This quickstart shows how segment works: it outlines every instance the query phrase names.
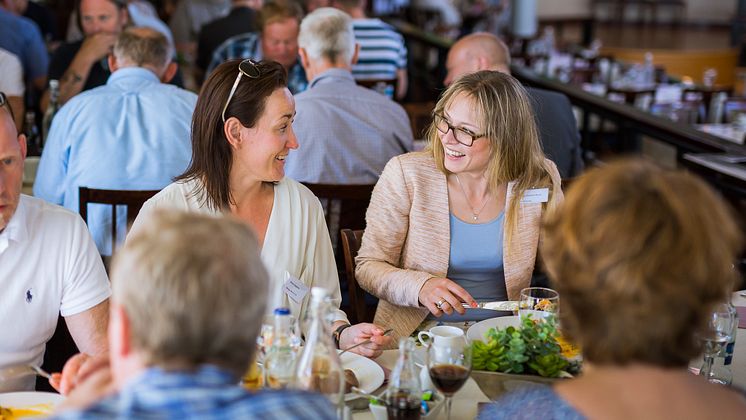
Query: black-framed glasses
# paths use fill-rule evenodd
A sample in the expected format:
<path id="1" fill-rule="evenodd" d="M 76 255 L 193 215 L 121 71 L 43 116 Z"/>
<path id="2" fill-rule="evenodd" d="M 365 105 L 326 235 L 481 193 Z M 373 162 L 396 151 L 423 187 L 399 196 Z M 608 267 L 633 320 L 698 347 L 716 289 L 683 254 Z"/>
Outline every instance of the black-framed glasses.
<path id="1" fill-rule="evenodd" d="M 6 95 L 4 92 L 0 92 L 0 107 L 4 107 L 3 106 L 7 107 L 7 108 L 12 120 L 15 121 L 15 118 L 13 110 L 11 107 Z"/>
<path id="2" fill-rule="evenodd" d="M 487 134 L 476 134 L 465 128 L 452 126 L 443 115 L 437 114 L 433 116 L 435 125 L 438 131 L 444 135 L 446 135 L 450 129 L 453 133 L 455 140 L 459 143 L 470 148 L 473 145 L 474 141 L 485 136 Z"/>
<path id="3" fill-rule="evenodd" d="M 252 79 L 260 78 L 261 73 L 256 62 L 251 59 L 246 59 L 239 63 L 238 68 L 239 72 L 231 89 L 229 95 L 225 104 L 222 111 L 222 121 L 226 122 L 225 113 L 230 102 L 236 90 L 242 76 L 246 75 L 245 76 Z"/>

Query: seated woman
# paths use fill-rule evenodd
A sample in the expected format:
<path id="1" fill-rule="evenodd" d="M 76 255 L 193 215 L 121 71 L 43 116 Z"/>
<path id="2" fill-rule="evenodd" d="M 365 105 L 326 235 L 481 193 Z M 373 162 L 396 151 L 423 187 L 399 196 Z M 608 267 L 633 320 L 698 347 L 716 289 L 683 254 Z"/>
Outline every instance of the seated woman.
<path id="1" fill-rule="evenodd" d="M 261 248 L 261 256 L 271 280 L 270 310 L 279 305 L 288 306 L 296 317 L 304 316 L 310 297 L 310 287 L 319 286 L 331 291 L 336 309 L 332 328 L 339 347 L 345 348 L 371 337 L 372 342 L 352 350 L 367 356 L 377 356 L 392 339 L 382 335 L 384 330 L 372 324 L 359 324 L 350 327 L 345 314 L 338 309 L 341 301 L 338 276 L 329 235 L 320 202 L 306 187 L 284 176 L 284 161 L 290 150 L 299 147 L 291 125 L 295 114 L 295 101 L 288 89 L 286 72 L 278 63 L 233 60 L 222 64 L 212 73 L 203 86 L 193 115 L 192 128 L 192 158 L 189 168 L 173 183 L 145 203 L 132 228 L 133 232 L 138 230 L 144 219 L 148 219 L 156 208 L 172 208 L 204 213 L 231 214 L 248 224 L 256 232 Z"/>
<path id="2" fill-rule="evenodd" d="M 380 298 L 375 320 L 380 325 L 390 325 L 398 336 L 408 336 L 429 315 L 440 318 L 443 314 L 464 314 L 463 302 L 474 307 L 476 300 L 517 300 L 521 289 L 529 286 L 536 258 L 541 218 L 544 211 L 562 199 L 559 175 L 553 163 L 543 156 L 531 106 L 525 91 L 513 77 L 497 72 L 484 71 L 465 76 L 451 85 L 443 94 L 435 107 L 433 124 L 429 128 L 427 150 L 394 157 L 386 166 L 374 190 L 367 214 L 367 225 L 357 259 L 356 276 L 362 287 Z"/>
<path id="3" fill-rule="evenodd" d="M 583 349 L 584 373 L 580 378 L 560 382 L 553 387 L 530 388 L 505 397 L 481 413 L 484 419 L 560 418 L 565 419 L 596 418 L 651 418 L 726 419 L 745 418 L 746 402 L 742 396 L 728 388 L 711 384 L 687 371 L 687 364 L 701 352 L 702 344 L 696 337 L 696 331 L 703 328 L 714 304 L 727 301 L 737 278 L 733 265 L 741 245 L 738 228 L 721 200 L 701 181 L 684 172 L 670 172 L 640 160 L 616 163 L 589 172 L 572 185 L 562 208 L 548 218 L 541 250 L 549 273 L 561 297 L 560 319 L 563 332 Z"/>

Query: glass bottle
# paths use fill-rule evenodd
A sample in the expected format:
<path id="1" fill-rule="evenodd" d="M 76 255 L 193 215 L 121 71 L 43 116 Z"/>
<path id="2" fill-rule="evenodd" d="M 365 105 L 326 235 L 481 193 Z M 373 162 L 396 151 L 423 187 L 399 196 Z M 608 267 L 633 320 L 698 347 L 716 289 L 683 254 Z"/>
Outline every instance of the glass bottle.
<path id="1" fill-rule="evenodd" d="M 422 391 L 418 373 L 413 359 L 415 346 L 413 339 L 408 338 L 401 338 L 399 342 L 399 354 L 397 362 L 391 374 L 388 387 L 384 398 L 387 408 L 388 419 L 393 420 L 401 420 L 420 419 L 420 411 Z"/>
<path id="2" fill-rule="evenodd" d="M 59 81 L 52 78 L 49 82 L 50 101 L 45 111 L 42 122 L 42 142 L 39 146 L 43 147 L 43 142 L 46 142 L 53 119 L 59 108 Z"/>
<path id="3" fill-rule="evenodd" d="M 293 335 L 293 318 L 288 308 L 276 308 L 274 311 L 273 336 L 272 343 L 266 356 L 264 362 L 266 378 L 265 382 L 269 388 L 276 389 L 283 389 L 289 386 L 294 376 L 297 356 Z"/>
<path id="4" fill-rule="evenodd" d="M 38 128 L 36 124 L 36 113 L 33 111 L 26 111 L 25 116 L 23 130 L 27 143 L 27 156 L 40 156 L 41 152 L 41 147 L 40 145 L 41 141 Z"/>
<path id="5" fill-rule="evenodd" d="M 332 339 L 330 317 L 330 294 L 325 289 L 314 286 L 311 290 L 311 299 L 309 311 L 308 332 L 303 350 L 298 360 L 294 388 L 324 394 L 336 407 L 341 408 L 344 394 L 344 375 L 340 359 Z"/>

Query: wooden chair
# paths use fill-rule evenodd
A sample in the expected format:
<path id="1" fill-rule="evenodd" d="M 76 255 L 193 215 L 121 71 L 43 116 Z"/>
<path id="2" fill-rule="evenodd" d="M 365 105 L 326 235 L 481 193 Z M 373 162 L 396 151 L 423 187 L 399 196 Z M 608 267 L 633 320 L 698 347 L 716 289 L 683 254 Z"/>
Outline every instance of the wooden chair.
<path id="1" fill-rule="evenodd" d="M 393 100 L 396 98 L 396 94 L 398 86 L 398 79 L 394 78 L 395 79 L 376 79 L 360 80 L 356 80 L 356 83 L 361 86 L 374 90 L 388 97 Z"/>
<path id="2" fill-rule="evenodd" d="M 353 229 L 365 229 L 365 215 L 375 184 L 345 185 L 304 183 L 319 199 L 324 209 L 326 223 L 329 230 L 333 245 L 336 250 L 337 246 L 340 226 L 344 226 Z"/>
<path id="3" fill-rule="evenodd" d="M 112 224 L 111 238 L 112 242 L 112 252 L 116 244 L 124 241 L 123 237 L 119 242 L 116 234 L 117 226 L 117 206 L 126 206 L 127 212 L 126 218 L 128 228 L 133 223 L 144 202 L 159 192 L 159 190 L 111 190 L 87 188 L 81 186 L 79 189 L 79 212 L 84 221 L 88 224 L 88 204 L 103 204 L 111 206 Z M 104 262 L 108 269 L 108 258 L 104 257 Z"/>
<path id="4" fill-rule="evenodd" d="M 435 106 L 435 102 L 429 101 L 431 102 L 418 102 L 406 103 L 402 105 L 406 112 L 409 118 L 412 131 L 415 139 L 425 139 L 425 132 L 431 123 L 433 118 L 432 114 Z"/>
<path id="5" fill-rule="evenodd" d="M 684 89 L 682 93 L 682 101 L 700 101 L 704 109 L 705 118 L 709 120 L 710 116 L 710 108 L 714 95 L 724 93 L 729 96 L 732 95 L 733 87 L 724 85 L 718 85 L 714 86 L 698 86 Z"/>
<path id="6" fill-rule="evenodd" d="M 350 320 L 353 324 L 363 322 L 372 322 L 375 314 L 375 305 L 369 306 L 366 302 L 366 295 L 371 296 L 357 284 L 355 273 L 355 269 L 356 265 L 355 260 L 362 242 L 363 230 L 342 229 L 341 234 L 345 268 L 349 292 L 350 303 L 354 320 Z"/>

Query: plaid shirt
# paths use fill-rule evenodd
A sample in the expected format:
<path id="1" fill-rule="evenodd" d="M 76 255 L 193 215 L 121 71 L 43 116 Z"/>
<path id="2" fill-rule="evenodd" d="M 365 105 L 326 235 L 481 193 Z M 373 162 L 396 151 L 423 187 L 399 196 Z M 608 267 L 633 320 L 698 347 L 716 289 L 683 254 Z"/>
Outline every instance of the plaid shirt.
<path id="1" fill-rule="evenodd" d="M 221 420 L 238 419 L 306 419 L 311 420 L 336 419 L 333 407 L 327 399 L 320 395 L 297 391 L 262 391 L 252 394 L 237 385 L 235 377 L 214 366 L 203 366 L 195 372 L 168 372 L 158 368 L 150 368 L 137 378 L 128 383 L 118 394 L 107 398 L 83 411 L 61 412 L 55 419 L 67 419 L 136 418 Z"/>
<path id="2" fill-rule="evenodd" d="M 261 60 L 263 56 L 259 33 L 250 32 L 233 36 L 225 41 L 214 51 L 211 62 L 208 67 L 207 74 L 209 75 L 215 67 L 228 60 L 235 59 L 245 59 L 250 58 L 256 60 Z M 306 90 L 308 83 L 305 72 L 299 60 L 296 60 L 295 64 L 288 70 L 288 88 L 294 95 Z"/>

